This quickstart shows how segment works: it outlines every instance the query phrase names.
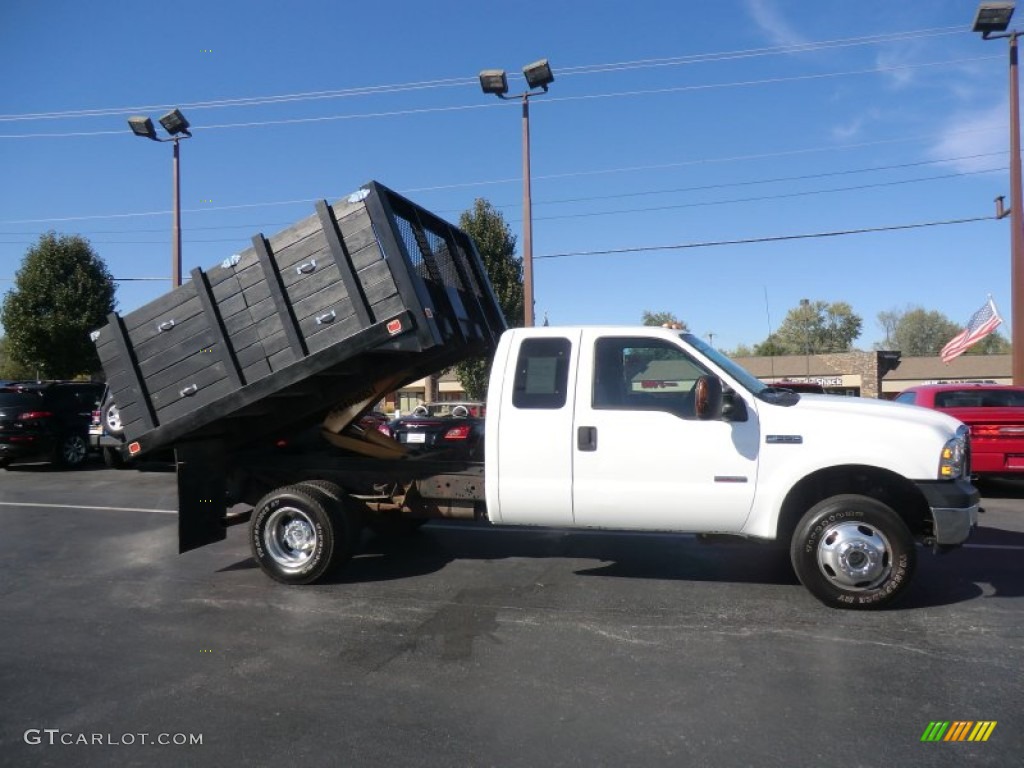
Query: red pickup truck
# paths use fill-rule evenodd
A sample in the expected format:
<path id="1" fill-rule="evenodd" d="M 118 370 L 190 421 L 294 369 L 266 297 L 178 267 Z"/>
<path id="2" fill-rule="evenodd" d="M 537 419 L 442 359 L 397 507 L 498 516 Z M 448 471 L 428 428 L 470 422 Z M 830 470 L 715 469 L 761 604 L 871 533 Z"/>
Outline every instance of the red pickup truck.
<path id="1" fill-rule="evenodd" d="M 897 401 L 935 409 L 947 413 L 968 425 L 971 437 L 971 474 L 990 476 L 1024 476 L 1024 387 L 1003 385 L 967 383 L 924 385 L 908 388 L 896 397 Z"/>

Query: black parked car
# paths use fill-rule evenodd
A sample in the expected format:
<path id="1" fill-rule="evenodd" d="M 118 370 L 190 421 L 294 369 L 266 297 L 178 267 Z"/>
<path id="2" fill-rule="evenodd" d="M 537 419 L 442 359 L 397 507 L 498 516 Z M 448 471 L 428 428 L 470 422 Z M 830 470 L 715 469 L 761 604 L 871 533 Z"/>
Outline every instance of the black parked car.
<path id="1" fill-rule="evenodd" d="M 103 384 L 88 382 L 41 382 L 12 384 L 0 388 L 0 469 L 14 462 L 29 461 L 48 461 L 66 467 L 76 467 L 84 462 L 90 449 L 89 432 L 92 414 L 103 392 Z"/>
<path id="2" fill-rule="evenodd" d="M 411 448 L 422 447 L 436 449 L 450 449 L 450 453 L 474 460 L 482 459 L 484 446 L 485 404 L 478 402 L 436 402 L 417 406 L 410 415 L 395 419 L 387 426 L 393 439 Z"/>

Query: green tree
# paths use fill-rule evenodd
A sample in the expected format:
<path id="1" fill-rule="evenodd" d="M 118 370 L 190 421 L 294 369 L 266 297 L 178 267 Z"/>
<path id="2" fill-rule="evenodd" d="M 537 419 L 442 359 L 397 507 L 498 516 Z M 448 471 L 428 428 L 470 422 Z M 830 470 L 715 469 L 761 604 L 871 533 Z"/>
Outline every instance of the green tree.
<path id="1" fill-rule="evenodd" d="M 523 264 L 521 258 L 515 255 L 516 239 L 501 214 L 485 199 L 479 198 L 474 201 L 473 208 L 460 216 L 460 227 L 472 237 L 480 254 L 507 324 L 511 327 L 522 327 L 524 315 Z M 460 362 L 455 367 L 456 374 L 468 397 L 475 400 L 486 399 L 489 372 L 493 354 Z"/>
<path id="2" fill-rule="evenodd" d="M 76 235 L 60 235 L 50 232 L 41 236 L 38 242 L 28 250 L 15 279 L 15 287 L 5 296 L 0 312 L 0 321 L 7 332 L 7 351 L 13 361 L 47 378 L 67 378 L 100 370 L 99 359 L 88 333 L 105 324 L 107 315 L 115 308 L 115 286 L 109 271 L 86 239 Z"/>
<path id="3" fill-rule="evenodd" d="M 933 356 L 939 354 L 943 346 L 961 330 L 959 326 L 939 311 L 929 311 L 917 306 L 909 306 L 903 310 L 894 309 L 879 313 L 878 320 L 886 332 L 888 349 L 899 350 L 904 356 Z"/>
<path id="4" fill-rule="evenodd" d="M 850 351 L 854 340 L 860 335 L 862 320 L 847 302 L 810 301 L 805 299 L 796 308 L 790 309 L 775 335 L 777 343 L 783 354 L 815 354 Z"/>
<path id="5" fill-rule="evenodd" d="M 674 313 L 667 311 L 656 311 L 644 310 L 642 314 L 642 324 L 646 326 L 672 326 L 679 325 L 681 330 L 688 331 L 689 329 L 685 321 L 678 319 Z"/>
<path id="6" fill-rule="evenodd" d="M 780 341 L 777 334 L 772 333 L 762 342 L 754 345 L 753 351 L 755 356 L 780 356 L 790 353 Z"/>
<path id="7" fill-rule="evenodd" d="M 1011 354 L 1012 350 L 1012 343 L 997 330 L 976 344 L 965 351 L 964 355 L 992 355 Z"/>
<path id="8" fill-rule="evenodd" d="M 8 343 L 6 337 L 0 337 L 0 379 L 9 380 L 21 380 L 34 378 L 34 371 L 30 371 L 26 366 L 20 364 L 12 359 L 8 352 Z"/>
<path id="9" fill-rule="evenodd" d="M 936 356 L 946 344 L 964 328 L 942 313 L 934 310 L 929 311 L 917 306 L 909 306 L 903 310 L 894 309 L 878 313 L 878 321 L 886 332 L 885 348 L 899 350 L 904 356 Z M 966 354 L 1009 354 L 1010 342 L 996 331 L 966 351 Z"/>
<path id="10" fill-rule="evenodd" d="M 736 358 L 751 357 L 757 354 L 755 350 L 747 345 L 741 343 L 732 350 L 725 353 L 729 358 Z"/>

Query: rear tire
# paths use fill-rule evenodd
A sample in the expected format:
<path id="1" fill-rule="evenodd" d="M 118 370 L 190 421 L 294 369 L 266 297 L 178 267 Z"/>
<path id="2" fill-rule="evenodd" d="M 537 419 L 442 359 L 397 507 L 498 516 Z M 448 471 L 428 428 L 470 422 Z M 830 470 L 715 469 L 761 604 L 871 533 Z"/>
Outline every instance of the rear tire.
<path id="1" fill-rule="evenodd" d="M 262 498 L 256 506 L 251 523 L 250 542 L 253 555 L 262 570 L 277 581 L 289 584 L 313 584 L 351 559 L 352 550 L 345 508 L 318 489 L 310 486 L 298 485 L 276 489 Z"/>
<path id="2" fill-rule="evenodd" d="M 853 609 L 876 609 L 890 605 L 902 597 L 910 583 L 916 566 L 916 551 L 913 537 L 903 520 L 888 506 L 870 497 L 848 494 L 834 496 L 818 503 L 807 512 L 796 528 L 791 543 L 790 554 L 793 568 L 802 584 L 819 600 L 830 607 Z"/>
<path id="3" fill-rule="evenodd" d="M 104 463 L 107 467 L 120 470 L 129 468 L 130 464 L 123 457 L 119 450 L 115 448 L 107 446 L 102 449 Z"/>
<path id="4" fill-rule="evenodd" d="M 346 503 L 345 494 L 342 488 L 337 484 L 326 480 L 314 479 L 302 481 L 299 486 L 313 489 L 328 498 L 332 504 L 345 509 L 340 513 L 344 516 L 348 529 L 348 534 L 353 552 L 358 546 L 363 531 L 363 517 L 358 508 L 350 501 Z"/>

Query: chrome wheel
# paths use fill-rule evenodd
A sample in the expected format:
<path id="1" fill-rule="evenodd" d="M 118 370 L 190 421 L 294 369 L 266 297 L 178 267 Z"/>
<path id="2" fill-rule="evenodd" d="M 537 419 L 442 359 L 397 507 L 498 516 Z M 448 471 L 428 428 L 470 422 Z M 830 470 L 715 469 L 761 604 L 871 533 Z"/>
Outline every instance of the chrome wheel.
<path id="1" fill-rule="evenodd" d="M 105 407 L 103 415 L 106 429 L 111 434 L 120 434 L 123 430 L 122 424 L 118 408 L 115 403 L 110 403 Z"/>
<path id="2" fill-rule="evenodd" d="M 315 523 L 309 514 L 295 507 L 287 506 L 276 509 L 267 521 L 263 534 L 263 540 L 267 553 L 281 570 L 290 573 L 301 571 L 312 559 L 316 551 L 318 541 Z"/>
<path id="3" fill-rule="evenodd" d="M 856 591 L 873 589 L 886 580 L 892 569 L 891 545 L 885 535 L 877 528 L 864 522 L 840 522 L 829 527 L 822 533 L 817 549 L 817 564 L 824 576 L 835 585 L 845 590 Z"/>

